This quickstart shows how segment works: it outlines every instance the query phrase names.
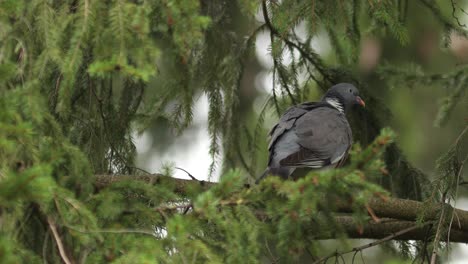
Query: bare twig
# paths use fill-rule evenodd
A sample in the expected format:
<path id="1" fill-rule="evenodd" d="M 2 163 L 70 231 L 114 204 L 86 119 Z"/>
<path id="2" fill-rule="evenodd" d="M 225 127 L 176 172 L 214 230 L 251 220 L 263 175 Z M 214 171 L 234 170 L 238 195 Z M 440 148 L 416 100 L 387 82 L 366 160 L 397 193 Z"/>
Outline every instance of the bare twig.
<path id="1" fill-rule="evenodd" d="M 357 247 L 355 247 L 352 249 L 348 251 L 342 252 L 336 252 L 320 259 L 317 261 L 313 263 L 317 264 L 323 262 L 325 262 L 330 258 L 334 256 L 342 256 L 342 255 L 354 252 L 353 260 L 356 255 L 359 252 L 365 249 L 376 246 L 383 243 L 394 239 L 404 234 L 422 227 L 422 226 L 415 225 L 410 227 L 409 227 L 396 232 L 376 241 Z M 432 222 L 426 222 L 425 225 L 430 223 Z"/>
<path id="2" fill-rule="evenodd" d="M 182 168 L 178 167 L 176 167 L 174 168 L 182 171 L 186 173 L 191 179 L 195 181 L 198 181 L 201 182 L 197 179 L 190 173 L 186 170 Z"/>
<path id="3" fill-rule="evenodd" d="M 440 240 L 441 237 L 442 227 L 445 217 L 445 206 L 443 206 L 441 210 L 440 216 L 436 233 L 434 240 L 432 253 L 431 260 L 430 264 L 435 264 L 436 262 L 437 256 L 437 252 L 438 244 Z M 447 192 L 446 191 L 443 195 L 442 199 L 442 203 L 445 203 L 445 200 Z"/>
<path id="4" fill-rule="evenodd" d="M 381 221 L 376 215 L 372 208 L 368 205 L 366 204 L 365 206 L 369 214 L 376 223 L 379 223 Z"/>
<path id="5" fill-rule="evenodd" d="M 456 4 L 454 1 L 455 0 L 451 0 L 452 10 L 452 17 L 456 20 L 458 25 L 461 27 L 466 27 L 466 25 L 461 23 L 459 19 L 456 15 L 456 13 L 455 15 L 457 5 Z M 464 11 L 463 9 L 460 10 Z"/>
<path id="6" fill-rule="evenodd" d="M 468 153 L 467 155 L 462 161 L 458 169 L 458 171 L 456 177 L 455 192 L 455 196 L 453 197 L 458 197 L 458 192 L 459 184 L 461 180 L 461 175 L 463 171 L 464 165 L 468 159 Z M 453 221 L 455 216 L 457 216 L 458 224 L 459 228 L 461 225 L 458 216 L 455 211 L 452 211 L 451 217 L 448 229 L 447 237 L 447 241 L 450 242 L 450 229 L 451 231 Z M 467 125 L 457 138 L 455 142 L 455 146 L 458 146 L 464 135 L 468 130 L 468 125 Z M 454 205 L 455 206 L 456 205 L 456 201 L 455 200 Z M 454 4 L 453 1 L 452 4 Z"/>
<path id="7" fill-rule="evenodd" d="M 373 242 L 357 247 L 353 248 L 352 252 L 353 251 L 363 250 L 380 244 L 393 239 L 396 238 L 401 235 L 417 229 L 423 227 L 421 226 L 414 225 L 416 226 L 409 227 L 400 231 L 397 232 L 379 240 Z M 432 222 L 425 222 L 423 226 L 431 223 Z"/>
<path id="8" fill-rule="evenodd" d="M 454 145 L 455 143 L 455 145 L 459 144 L 459 143 L 463 138 L 465 133 L 468 132 L 468 124 L 459 135 L 455 141 Z"/>
<path id="9" fill-rule="evenodd" d="M 440 22 L 444 24 L 444 26 L 452 29 L 456 31 L 466 37 L 468 33 L 464 27 L 459 25 L 460 24 L 454 24 L 451 20 L 446 18 L 442 13 L 440 9 L 434 1 L 424 0 L 420 0 L 421 3 L 429 9 Z"/>
<path id="10" fill-rule="evenodd" d="M 52 232 L 54 238 L 56 242 L 57 246 L 59 250 L 59 253 L 62 259 L 65 264 L 71 264 L 73 263 L 69 258 L 66 253 L 61 239 L 58 233 L 56 226 L 51 217 L 48 217 L 47 220 L 49 227 Z"/>
<path id="11" fill-rule="evenodd" d="M 47 251 L 48 241 L 50 236 L 50 232 L 46 232 L 45 236 L 44 237 L 42 252 L 43 263 L 47 264 Z"/>

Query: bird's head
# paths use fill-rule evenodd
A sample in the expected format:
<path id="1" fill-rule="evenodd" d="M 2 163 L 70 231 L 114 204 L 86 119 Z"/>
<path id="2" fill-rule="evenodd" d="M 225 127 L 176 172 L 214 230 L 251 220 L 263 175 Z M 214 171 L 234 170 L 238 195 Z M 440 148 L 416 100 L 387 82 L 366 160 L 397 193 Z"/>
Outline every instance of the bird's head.
<path id="1" fill-rule="evenodd" d="M 336 108 L 340 111 L 344 113 L 348 111 L 353 105 L 359 105 L 365 108 L 365 103 L 359 95 L 359 91 L 354 85 L 347 83 L 340 83 L 331 87 L 324 96 L 321 100 L 330 104 Z"/>

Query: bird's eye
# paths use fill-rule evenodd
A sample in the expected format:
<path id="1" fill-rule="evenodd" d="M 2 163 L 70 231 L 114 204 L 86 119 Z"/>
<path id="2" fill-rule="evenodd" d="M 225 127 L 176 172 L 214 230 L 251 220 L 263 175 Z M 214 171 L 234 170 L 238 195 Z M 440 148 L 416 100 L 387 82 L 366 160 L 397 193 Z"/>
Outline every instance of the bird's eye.
<path id="1" fill-rule="evenodd" d="M 352 89 L 349 89 L 349 92 L 352 93 Z"/>

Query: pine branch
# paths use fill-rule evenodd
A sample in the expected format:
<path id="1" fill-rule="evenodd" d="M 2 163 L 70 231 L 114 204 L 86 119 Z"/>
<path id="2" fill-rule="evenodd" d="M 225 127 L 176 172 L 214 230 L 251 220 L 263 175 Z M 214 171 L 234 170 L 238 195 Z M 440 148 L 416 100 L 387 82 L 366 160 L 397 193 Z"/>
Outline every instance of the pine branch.
<path id="1" fill-rule="evenodd" d="M 457 209 L 448 204 L 429 204 L 418 201 L 395 198 L 382 199 L 380 198 L 374 198 L 368 201 L 368 204 L 379 218 L 387 218 L 394 219 L 395 222 L 368 223 L 361 231 L 355 222 L 350 218 L 344 218 L 336 217 L 338 223 L 342 224 L 347 233 L 350 238 L 368 238 L 381 239 L 389 235 L 400 231 L 411 226 L 417 225 L 418 217 L 424 213 L 424 222 L 437 220 L 442 206 L 456 214 L 458 219 L 457 224 L 451 227 L 451 242 L 468 242 L 468 211 Z M 175 186 L 175 192 L 183 194 L 189 189 L 195 188 L 197 186 L 206 189 L 216 185 L 216 182 L 196 181 L 169 177 L 159 174 L 154 174 L 150 175 L 96 175 L 95 184 L 97 191 L 108 187 L 117 182 L 138 180 L 143 181 L 151 185 L 168 184 Z M 398 237 L 397 239 L 406 240 L 423 240 L 426 236 L 426 228 L 421 227 Z M 353 213 L 354 209 L 351 203 L 340 202 L 335 205 L 330 207 L 335 208 L 338 213 Z M 329 237 L 320 237 L 320 239 L 330 239 L 334 236 Z M 232 206 L 232 204 L 227 204 L 227 206 Z M 246 189 L 250 186 L 245 185 Z"/>
<path id="2" fill-rule="evenodd" d="M 182 179 L 173 178 L 169 177 L 159 174 L 150 174 L 148 175 L 96 175 L 96 178 L 94 182 L 94 186 L 98 191 L 111 185 L 118 182 L 127 181 L 133 181 L 135 180 L 142 181 L 150 185 L 154 185 L 168 183 L 174 184 L 176 186 L 175 191 L 178 193 L 185 193 L 188 186 L 191 185 L 200 185 L 206 188 L 210 187 L 217 184 L 213 182 L 201 181 L 197 181 Z"/>

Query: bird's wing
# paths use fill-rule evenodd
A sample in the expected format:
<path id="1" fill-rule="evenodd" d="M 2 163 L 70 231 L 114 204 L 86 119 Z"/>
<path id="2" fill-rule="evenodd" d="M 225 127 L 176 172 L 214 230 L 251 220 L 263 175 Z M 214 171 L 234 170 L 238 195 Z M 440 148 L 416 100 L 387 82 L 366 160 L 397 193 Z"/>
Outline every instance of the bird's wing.
<path id="1" fill-rule="evenodd" d="M 310 102 L 290 107 L 282 116 L 277 124 L 269 131 L 270 139 L 269 148 L 270 156 L 269 164 L 271 163 L 274 155 L 275 149 L 276 144 L 280 138 L 287 138 L 283 135 L 287 135 L 288 133 L 293 127 L 295 123 L 301 116 L 305 114 L 310 110 L 318 106 L 320 104 L 314 102 Z"/>
<path id="2" fill-rule="evenodd" d="M 295 135 L 298 147 L 295 152 L 291 153 L 279 162 L 280 166 L 291 167 L 304 167 L 319 168 L 333 164 L 337 164 L 345 158 L 352 143 L 352 133 L 345 116 L 336 110 L 329 107 L 319 107 L 309 111 L 298 118 L 294 124 L 294 126 L 291 130 Z"/>

